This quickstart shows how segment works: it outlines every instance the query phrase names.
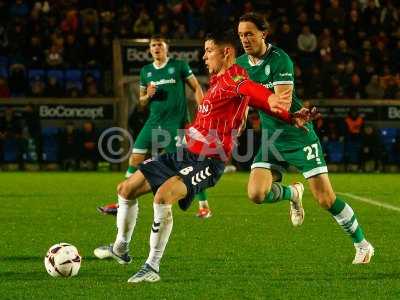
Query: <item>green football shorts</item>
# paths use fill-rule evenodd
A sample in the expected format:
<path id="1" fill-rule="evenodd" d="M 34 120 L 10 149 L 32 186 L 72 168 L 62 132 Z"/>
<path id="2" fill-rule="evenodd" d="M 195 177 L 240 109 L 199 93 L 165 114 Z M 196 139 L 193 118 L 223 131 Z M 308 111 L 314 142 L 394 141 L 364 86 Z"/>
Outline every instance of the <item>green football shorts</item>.
<path id="1" fill-rule="evenodd" d="M 182 126 L 170 126 L 161 128 L 161 126 L 156 127 L 151 124 L 145 124 L 141 130 L 135 141 L 132 151 L 132 153 L 141 154 L 151 153 L 153 149 L 153 151 L 159 150 L 163 150 L 168 153 L 176 152 L 177 147 L 181 142 L 181 138 L 178 134 L 178 129 Z"/>
<path id="2" fill-rule="evenodd" d="M 251 169 L 258 168 L 263 168 L 277 171 L 282 176 L 284 172 L 288 169 L 289 165 L 294 166 L 300 172 L 301 172 L 306 179 L 322 173 L 327 173 L 328 171 L 322 150 L 319 140 L 317 140 L 309 145 L 304 145 L 303 147 L 291 150 L 281 150 L 277 147 L 270 147 L 264 152 L 261 146 L 254 160 Z"/>

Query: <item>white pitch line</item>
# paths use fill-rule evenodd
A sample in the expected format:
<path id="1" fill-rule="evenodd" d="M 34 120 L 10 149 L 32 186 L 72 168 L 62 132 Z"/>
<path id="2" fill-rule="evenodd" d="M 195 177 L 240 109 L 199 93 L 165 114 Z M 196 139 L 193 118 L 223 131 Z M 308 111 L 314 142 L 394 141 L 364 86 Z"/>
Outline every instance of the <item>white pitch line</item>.
<path id="1" fill-rule="evenodd" d="M 398 207 L 388 204 L 376 201 L 368 198 L 362 197 L 349 193 L 345 193 L 337 192 L 338 195 L 346 196 L 347 197 L 357 200 L 373 205 L 400 212 L 400 207 Z"/>

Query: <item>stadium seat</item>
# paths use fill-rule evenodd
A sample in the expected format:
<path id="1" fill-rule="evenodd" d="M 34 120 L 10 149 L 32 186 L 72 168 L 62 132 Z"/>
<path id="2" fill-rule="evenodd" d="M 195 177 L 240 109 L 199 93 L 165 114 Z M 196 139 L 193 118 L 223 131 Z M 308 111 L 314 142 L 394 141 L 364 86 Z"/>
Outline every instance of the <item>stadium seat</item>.
<path id="1" fill-rule="evenodd" d="M 90 69 L 85 72 L 85 74 L 89 74 L 93 76 L 97 83 L 99 83 L 101 80 L 101 71 L 98 69 Z"/>
<path id="2" fill-rule="evenodd" d="M 14 138 L 9 138 L 4 140 L 3 159 L 5 163 L 13 163 L 17 162 L 18 158 L 18 152 L 19 152 L 17 140 Z"/>
<path id="3" fill-rule="evenodd" d="M 387 154 L 387 162 L 389 163 L 393 163 L 397 161 L 396 153 L 394 151 L 394 145 L 396 141 L 396 137 L 398 136 L 398 129 L 396 128 L 381 128 L 380 131 L 382 140 L 385 150 Z"/>
<path id="4" fill-rule="evenodd" d="M 64 71 L 60 70 L 48 70 L 47 73 L 47 78 L 51 78 L 52 77 L 56 78 L 59 84 L 64 85 Z"/>
<path id="5" fill-rule="evenodd" d="M 82 71 L 80 70 L 75 69 L 65 70 L 65 80 L 67 87 L 67 88 L 72 86 L 76 87 L 81 90 L 82 88 Z"/>
<path id="6" fill-rule="evenodd" d="M 28 72 L 28 76 L 29 82 L 31 82 L 36 79 L 39 78 L 42 80 L 45 78 L 45 70 L 41 69 L 30 69 Z"/>
<path id="7" fill-rule="evenodd" d="M 361 141 L 355 141 L 349 140 L 351 141 L 346 142 L 345 149 L 344 147 L 346 155 L 347 163 L 354 164 L 358 164 L 360 161 Z"/>
<path id="8" fill-rule="evenodd" d="M 57 162 L 58 160 L 59 154 L 59 150 L 58 135 L 59 129 L 55 127 L 46 127 L 42 129 L 42 158 L 44 162 Z"/>
<path id="9" fill-rule="evenodd" d="M 325 144 L 325 148 L 327 152 L 328 156 L 328 161 L 331 163 L 342 163 L 344 158 L 344 143 L 339 141 L 330 141 Z"/>
<path id="10" fill-rule="evenodd" d="M 8 78 L 8 70 L 6 66 L 4 66 L 0 65 L 0 77 Z"/>
<path id="11" fill-rule="evenodd" d="M 0 66 L 2 66 L 7 67 L 9 64 L 9 59 L 5 56 L 0 56 Z"/>

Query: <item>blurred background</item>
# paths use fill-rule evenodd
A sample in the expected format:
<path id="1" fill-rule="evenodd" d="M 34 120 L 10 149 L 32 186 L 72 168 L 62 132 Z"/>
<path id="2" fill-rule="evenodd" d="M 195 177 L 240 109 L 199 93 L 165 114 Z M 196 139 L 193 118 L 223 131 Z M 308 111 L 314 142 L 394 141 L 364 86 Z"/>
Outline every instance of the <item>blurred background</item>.
<path id="1" fill-rule="evenodd" d="M 106 128 L 117 126 L 128 129 L 134 138 L 146 119 L 146 111 L 139 111 L 136 106 L 139 85 L 138 78 L 140 68 L 151 61 L 146 39 L 153 34 L 160 34 L 171 39 L 170 56 L 186 60 L 206 89 L 207 77 L 202 64 L 203 40 L 206 33 L 222 24 L 235 28 L 240 14 L 253 11 L 265 14 L 272 28 L 267 40 L 285 50 L 295 62 L 296 91 L 306 106 L 317 105 L 323 115 L 315 123 L 331 171 L 376 172 L 400 172 L 400 1 L 381 0 L 249 1 L 176 0 L 160 1 L 55 0 L 51 1 L 0 0 L 0 170 L 120 170 L 121 164 L 108 162 L 101 156 L 97 145 L 100 135 Z M 260 121 L 256 112 L 250 112 L 247 127 L 256 132 L 255 147 L 260 143 Z M 241 138 L 239 153 L 246 153 L 247 142 L 245 133 Z M 250 168 L 251 159 L 246 163 L 233 162 L 241 171 Z M 129 150 L 123 141 L 119 147 Z M 188 93 L 189 102 L 193 97 Z"/>

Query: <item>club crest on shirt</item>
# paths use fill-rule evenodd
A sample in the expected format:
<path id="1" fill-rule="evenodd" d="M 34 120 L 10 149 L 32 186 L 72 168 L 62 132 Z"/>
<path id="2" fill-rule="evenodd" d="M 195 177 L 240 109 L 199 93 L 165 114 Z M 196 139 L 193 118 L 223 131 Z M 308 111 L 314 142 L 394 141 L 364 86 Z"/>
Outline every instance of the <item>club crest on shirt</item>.
<path id="1" fill-rule="evenodd" d="M 268 76 L 270 75 L 270 65 L 269 64 L 265 66 L 265 75 Z"/>
<path id="2" fill-rule="evenodd" d="M 168 73 L 170 74 L 174 74 L 175 70 L 175 68 L 174 67 L 170 67 L 169 69 L 168 67 Z"/>
<path id="3" fill-rule="evenodd" d="M 233 81 L 236 82 L 242 81 L 244 78 L 242 75 L 236 75 L 232 77 Z"/>
<path id="4" fill-rule="evenodd" d="M 152 72 L 148 72 L 147 75 L 148 78 L 152 76 Z"/>
<path id="5" fill-rule="evenodd" d="M 212 106 L 209 100 L 204 100 L 203 103 L 198 106 L 198 109 L 199 113 L 203 114 L 203 116 L 206 116 L 210 114 L 211 112 Z"/>

